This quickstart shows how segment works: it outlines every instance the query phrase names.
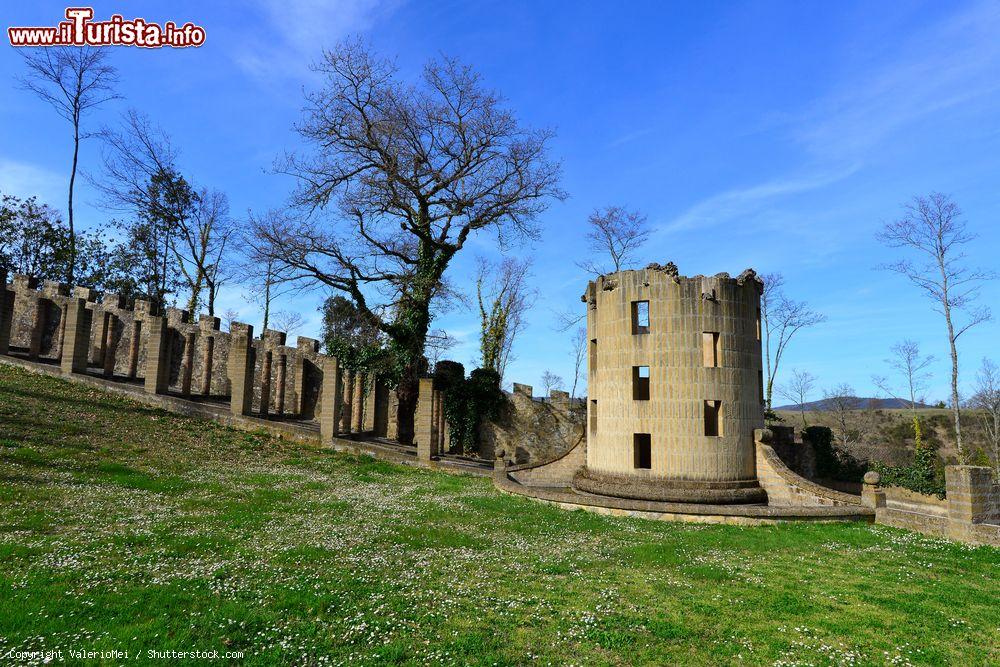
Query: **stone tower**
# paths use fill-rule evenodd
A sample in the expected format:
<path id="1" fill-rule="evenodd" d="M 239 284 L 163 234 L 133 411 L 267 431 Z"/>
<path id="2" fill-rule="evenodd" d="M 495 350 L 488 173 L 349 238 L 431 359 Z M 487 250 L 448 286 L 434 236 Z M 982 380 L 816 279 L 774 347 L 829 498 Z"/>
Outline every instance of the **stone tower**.
<path id="1" fill-rule="evenodd" d="M 672 263 L 664 267 L 654 264 L 642 270 L 621 271 L 590 282 L 584 298 L 588 309 L 588 414 L 586 466 L 577 473 L 573 485 L 580 491 L 622 497 L 673 502 L 720 503 L 766 503 L 766 496 L 757 483 L 753 431 L 763 427 L 763 381 L 760 332 L 760 298 L 762 283 L 751 269 L 734 279 L 727 275 L 681 277 Z"/>

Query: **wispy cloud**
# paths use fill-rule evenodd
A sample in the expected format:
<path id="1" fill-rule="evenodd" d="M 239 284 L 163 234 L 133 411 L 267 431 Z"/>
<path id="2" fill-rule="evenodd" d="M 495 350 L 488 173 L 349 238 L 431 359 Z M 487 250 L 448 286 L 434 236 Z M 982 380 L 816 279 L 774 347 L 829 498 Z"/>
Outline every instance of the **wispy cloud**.
<path id="1" fill-rule="evenodd" d="M 254 41 L 253 50 L 243 49 L 236 53 L 236 62 L 252 76 L 269 81 L 279 78 L 302 79 L 308 74 L 308 65 L 318 59 L 322 49 L 329 48 L 345 37 L 368 30 L 380 19 L 389 15 L 402 4 L 403 0 L 256 0 L 252 5 L 263 14 L 262 24 L 272 29 L 268 39 Z"/>
<path id="2" fill-rule="evenodd" d="M 984 1 L 910 36 L 890 58 L 844 81 L 794 121 L 793 134 L 816 156 L 826 159 L 860 159 L 900 128 L 933 114 L 988 98 L 1000 91 L 1000 4 Z"/>
<path id="3" fill-rule="evenodd" d="M 858 163 L 826 171 L 774 180 L 742 188 L 736 188 L 712 196 L 696 204 L 674 219 L 660 226 L 657 231 L 661 233 L 669 233 L 683 231 L 698 227 L 712 226 L 739 217 L 745 217 L 756 214 L 769 205 L 772 200 L 825 187 L 849 177 L 859 169 Z"/>
<path id="4" fill-rule="evenodd" d="M 1000 88 L 1000 4 L 984 1 L 908 37 L 897 50 L 878 63 L 870 63 L 853 75 L 845 76 L 834 89 L 820 97 L 803 112 L 789 116 L 785 121 L 786 134 L 806 150 L 800 166 L 777 178 L 760 183 L 733 188 L 703 199 L 657 230 L 663 233 L 678 232 L 700 226 L 719 224 L 738 219 L 744 222 L 798 194 L 828 187 L 863 170 L 871 154 L 901 129 L 946 110 L 969 107 L 989 99 L 992 104 Z"/>

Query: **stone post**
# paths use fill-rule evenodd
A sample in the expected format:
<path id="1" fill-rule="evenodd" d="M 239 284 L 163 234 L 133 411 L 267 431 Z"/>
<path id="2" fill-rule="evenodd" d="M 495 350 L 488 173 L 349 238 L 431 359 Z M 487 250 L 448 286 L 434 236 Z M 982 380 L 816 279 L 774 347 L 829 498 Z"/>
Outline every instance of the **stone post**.
<path id="1" fill-rule="evenodd" d="M 7 270 L 0 268 L 0 354 L 7 354 L 9 351 L 9 345 L 12 322 L 13 304 L 13 292 L 7 291 Z"/>
<path id="2" fill-rule="evenodd" d="M 992 470 L 988 467 L 957 465 L 955 466 L 946 466 L 945 472 L 948 513 L 948 528 L 949 536 L 959 540 L 968 541 L 973 531 L 972 525 L 981 523 L 988 519 L 991 508 L 990 497 L 992 486 Z"/>
<path id="3" fill-rule="evenodd" d="M 36 295 L 34 298 L 34 318 L 29 345 L 28 358 L 33 360 L 37 359 L 40 355 L 44 331 L 48 323 L 49 313 L 51 301 Z"/>
<path id="4" fill-rule="evenodd" d="M 880 474 L 875 471 L 869 471 L 864 474 L 862 492 L 862 505 L 869 508 L 874 509 L 885 506 L 885 494 L 879 490 L 880 478 Z"/>
<path id="5" fill-rule="evenodd" d="M 103 319 L 101 349 L 101 361 L 104 377 L 109 378 L 113 376 L 116 360 L 117 338 L 116 331 L 117 317 L 113 314 L 109 312 L 104 312 Z"/>
<path id="6" fill-rule="evenodd" d="M 273 358 L 273 354 L 272 350 L 262 350 L 264 356 L 262 361 L 261 382 L 260 414 L 262 418 L 267 418 L 269 413 L 271 392 L 271 381 Z M 262 340 L 262 347 L 264 343 Z"/>
<path id="7" fill-rule="evenodd" d="M 433 378 L 420 378 L 418 388 L 418 399 L 414 421 L 414 440 L 417 447 L 417 457 L 419 461 L 429 462 L 434 454 L 434 397 Z"/>
<path id="8" fill-rule="evenodd" d="M 364 399 L 363 418 L 362 430 L 365 432 L 375 432 L 376 394 L 376 379 L 373 373 L 366 374 L 365 387 L 366 391 Z"/>
<path id="9" fill-rule="evenodd" d="M 166 318 L 159 316 L 152 316 L 147 319 L 149 328 L 148 345 L 145 374 L 145 392 L 153 394 L 165 394 L 168 388 L 169 366 L 170 362 L 169 358 L 170 348 L 168 344 L 169 340 L 169 334 Z"/>
<path id="10" fill-rule="evenodd" d="M 248 415 L 252 408 L 254 366 L 255 368 L 254 349 L 252 344 L 253 330 L 252 325 L 243 325 L 240 332 L 232 334 L 229 358 L 229 375 L 231 382 L 231 412 L 235 415 Z"/>
<path id="11" fill-rule="evenodd" d="M 287 369 L 287 354 L 281 354 L 278 356 L 276 386 L 276 412 L 279 417 L 284 416 L 285 395 L 286 391 Z"/>
<path id="12" fill-rule="evenodd" d="M 342 371 L 336 357 L 324 357 L 323 364 L 322 409 L 319 417 L 322 443 L 327 444 L 333 441 L 339 429 L 339 417 L 341 402 L 341 377 Z"/>
<path id="13" fill-rule="evenodd" d="M 203 396 L 209 396 L 211 393 L 212 378 L 214 359 L 215 336 L 210 335 L 204 335 L 205 345 L 203 372 L 201 392 Z"/>
<path id="14" fill-rule="evenodd" d="M 355 372 L 352 370 L 348 370 L 343 374 L 344 382 L 344 390 L 342 424 L 342 431 L 349 434 L 352 430 L 352 423 L 355 382 Z"/>
<path id="15" fill-rule="evenodd" d="M 352 419 L 353 423 L 352 432 L 359 433 L 364 430 L 364 410 L 365 402 L 364 395 L 366 375 L 360 371 L 355 374 L 354 393 L 352 411 Z"/>
<path id="16" fill-rule="evenodd" d="M 138 368 L 139 355 L 141 343 L 141 334 L 144 321 L 140 319 L 134 319 L 133 322 L 131 340 L 129 350 L 129 360 L 127 374 L 128 379 L 133 379 L 137 376 Z"/>
<path id="17" fill-rule="evenodd" d="M 197 338 L 195 332 L 188 332 L 184 337 L 184 347 L 181 370 L 182 376 L 181 389 L 182 395 L 186 397 L 190 396 L 193 376 L 195 348 Z"/>
<path id="18" fill-rule="evenodd" d="M 87 303 L 85 299 L 79 298 L 71 298 L 68 302 L 66 311 L 65 334 L 61 360 L 61 368 L 64 373 L 87 373 L 92 311 L 86 307 Z"/>

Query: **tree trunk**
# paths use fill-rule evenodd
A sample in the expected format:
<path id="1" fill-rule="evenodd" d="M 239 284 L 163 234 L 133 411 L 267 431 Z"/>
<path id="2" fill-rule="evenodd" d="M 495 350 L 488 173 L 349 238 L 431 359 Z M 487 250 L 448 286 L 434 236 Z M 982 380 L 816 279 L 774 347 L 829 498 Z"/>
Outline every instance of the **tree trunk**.
<path id="1" fill-rule="evenodd" d="M 69 257 L 66 280 L 72 286 L 75 282 L 76 242 L 74 220 L 74 209 L 73 205 L 75 181 L 78 163 L 79 141 L 79 119 L 74 120 L 74 146 L 68 197 L 68 217 L 69 239 Z"/>
<path id="2" fill-rule="evenodd" d="M 957 348 L 951 316 L 950 309 L 946 303 L 944 311 L 949 335 L 950 351 L 952 364 L 951 381 L 951 394 L 952 410 L 954 421 L 956 436 L 956 446 L 958 451 L 959 463 L 964 463 L 965 457 L 962 439 L 958 385 L 958 357 Z"/>

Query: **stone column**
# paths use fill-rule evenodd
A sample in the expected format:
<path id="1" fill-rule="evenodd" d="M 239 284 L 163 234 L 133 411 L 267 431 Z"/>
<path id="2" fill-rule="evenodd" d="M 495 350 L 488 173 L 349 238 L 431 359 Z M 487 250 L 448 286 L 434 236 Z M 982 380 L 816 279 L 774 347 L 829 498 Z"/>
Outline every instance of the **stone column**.
<path id="1" fill-rule="evenodd" d="M 203 396 L 209 396 L 211 391 L 212 378 L 214 359 L 215 336 L 211 335 L 204 336 L 205 346 L 202 383 L 201 392 Z"/>
<path id="2" fill-rule="evenodd" d="M 181 380 L 181 387 L 182 395 L 186 397 L 190 396 L 192 383 L 196 338 L 195 332 L 187 332 L 184 337 L 184 347 L 181 370 L 182 375 Z"/>
<path id="3" fill-rule="evenodd" d="M 344 374 L 344 403 L 342 429 L 345 433 L 351 433 L 353 420 L 352 421 L 355 387 L 355 372 L 352 370 L 347 370 Z"/>
<path id="4" fill-rule="evenodd" d="M 7 354 L 9 351 L 9 345 L 12 322 L 13 304 L 14 293 L 7 290 L 7 273 L 6 269 L 0 269 L 0 354 Z"/>
<path id="5" fill-rule="evenodd" d="M 339 431 L 339 420 L 342 397 L 341 392 L 341 377 L 342 372 L 338 360 L 334 357 L 323 357 L 323 367 L 322 407 L 319 417 L 322 443 L 327 444 L 331 442 Z"/>
<path id="6" fill-rule="evenodd" d="M 92 313 L 86 306 L 86 301 L 81 298 L 71 298 L 67 304 L 66 315 L 64 341 L 61 360 L 61 368 L 64 373 L 86 373 L 87 369 Z"/>
<path id="7" fill-rule="evenodd" d="M 414 423 L 414 440 L 417 447 L 417 457 L 419 461 L 429 462 L 434 454 L 434 432 L 434 399 L 433 378 L 420 378 L 419 383 L 419 391 Z"/>
<path id="8" fill-rule="evenodd" d="M 363 411 L 364 415 L 362 430 L 366 432 L 375 432 L 376 394 L 376 380 L 374 374 L 368 373 L 366 377 L 365 387 L 367 392 L 364 399 L 364 407 Z"/>
<path id="9" fill-rule="evenodd" d="M 134 319 L 133 323 L 131 340 L 129 350 L 129 359 L 127 375 L 128 379 L 133 379 L 137 376 L 142 327 L 144 326 L 144 321 L 140 319 Z"/>
<path id="10" fill-rule="evenodd" d="M 231 412 L 235 415 L 246 415 L 250 413 L 252 408 L 254 366 L 255 368 L 254 349 L 252 345 L 253 329 L 252 325 L 243 325 L 240 332 L 232 334 L 229 358 L 229 375 L 231 382 Z"/>
<path id="11" fill-rule="evenodd" d="M 169 334 L 166 318 L 158 316 L 152 316 L 147 319 L 149 328 L 148 345 L 145 374 L 145 392 L 153 394 L 162 394 L 167 393 L 169 372 Z"/>
<path id="12" fill-rule="evenodd" d="M 364 412 L 365 400 L 364 395 L 366 374 L 358 371 L 355 375 L 355 385 L 352 410 L 352 418 L 353 424 L 352 431 L 356 433 L 361 433 L 364 429 Z"/>
<path id="13" fill-rule="evenodd" d="M 270 405 L 272 365 L 273 361 L 273 354 L 272 350 L 262 350 L 264 356 L 262 361 L 261 380 L 260 415 L 264 418 L 268 417 Z"/>
<path id="14" fill-rule="evenodd" d="M 104 377 L 109 378 L 113 376 L 116 360 L 117 339 L 116 330 L 117 319 L 115 315 L 109 312 L 105 312 L 103 316 L 103 332 L 101 346 L 101 361 Z"/>
<path id="15" fill-rule="evenodd" d="M 35 360 L 40 356 L 41 349 L 44 331 L 48 322 L 51 301 L 50 300 L 37 296 L 34 299 L 34 318 L 29 346 L 28 355 L 29 359 Z"/>
<path id="16" fill-rule="evenodd" d="M 948 535 L 955 539 L 966 541 L 971 537 L 973 524 L 982 523 L 989 518 L 991 508 L 992 472 L 988 467 L 958 465 L 946 467 L 945 472 L 948 513 Z"/>
<path id="17" fill-rule="evenodd" d="M 276 412 L 279 417 L 284 416 L 284 409 L 286 385 L 287 373 L 287 355 L 281 353 L 278 358 L 276 378 Z"/>

